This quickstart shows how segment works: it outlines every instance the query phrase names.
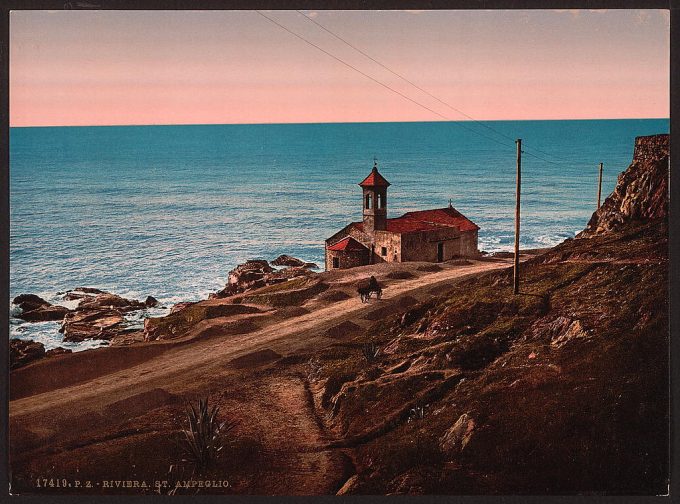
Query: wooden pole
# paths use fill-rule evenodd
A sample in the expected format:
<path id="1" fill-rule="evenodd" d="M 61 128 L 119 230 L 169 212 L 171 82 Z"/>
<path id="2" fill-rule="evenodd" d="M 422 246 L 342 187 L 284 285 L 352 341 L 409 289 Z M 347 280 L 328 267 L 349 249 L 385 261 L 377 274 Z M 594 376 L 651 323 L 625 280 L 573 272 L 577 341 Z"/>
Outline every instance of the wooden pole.
<path id="1" fill-rule="evenodd" d="M 520 226 L 520 207 L 521 185 L 521 155 L 522 151 L 521 146 L 522 139 L 516 139 L 517 149 L 517 160 L 516 183 L 516 197 L 515 220 L 515 231 L 514 254 L 514 273 L 513 294 L 519 294 L 519 283 L 520 279 L 519 266 L 519 248 Z"/>
<path id="2" fill-rule="evenodd" d="M 603 163 L 599 163 L 599 177 L 598 190 L 597 209 L 599 209 L 600 208 L 601 198 L 602 178 L 603 172 Z"/>

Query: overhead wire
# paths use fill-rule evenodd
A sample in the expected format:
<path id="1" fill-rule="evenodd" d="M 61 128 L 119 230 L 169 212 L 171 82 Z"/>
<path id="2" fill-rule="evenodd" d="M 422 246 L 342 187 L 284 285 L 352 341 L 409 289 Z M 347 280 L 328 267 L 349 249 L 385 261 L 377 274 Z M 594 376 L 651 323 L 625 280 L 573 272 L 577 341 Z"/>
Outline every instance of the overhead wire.
<path id="1" fill-rule="evenodd" d="M 300 10 L 296 10 L 297 13 L 303 16 L 309 21 L 346 45 L 413 87 L 433 99 L 450 109 L 479 125 L 508 140 L 515 142 L 514 138 L 471 116 L 423 88 L 401 74 L 393 70 L 358 47 L 315 20 Z M 546 152 L 531 146 L 532 150 L 547 156 L 567 162 L 567 160 Z M 551 161 L 540 157 L 525 149 L 523 152 L 538 159 L 551 163 L 558 164 Z"/>
<path id="2" fill-rule="evenodd" d="M 504 147 L 509 146 L 495 138 L 468 127 L 462 122 L 454 120 L 386 84 L 340 58 L 258 10 L 254 11 L 267 20 L 300 40 L 322 52 L 333 59 L 395 94 L 441 118 L 473 133 L 483 137 Z M 473 122 L 514 143 L 515 139 L 480 121 L 447 103 L 393 70 L 374 58 L 297 9 L 296 12 L 351 48 L 420 91 L 454 111 L 464 116 Z M 541 161 L 552 164 L 561 164 L 535 154 L 523 148 L 522 152 Z M 533 148 L 536 152 L 541 152 L 538 148 Z M 545 152 L 546 156 L 553 156 Z"/>
<path id="3" fill-rule="evenodd" d="M 458 126 L 479 135 L 483 136 L 488 139 L 505 147 L 509 146 L 495 138 L 483 134 L 475 130 L 465 126 L 461 123 L 452 121 L 450 117 L 444 115 L 397 90 L 375 78 L 343 60 L 314 43 L 301 36 L 275 20 L 259 11 L 255 11 L 263 17 L 309 45 L 314 47 L 330 57 L 360 74 L 383 87 L 405 99 L 447 121 L 451 121 Z"/>

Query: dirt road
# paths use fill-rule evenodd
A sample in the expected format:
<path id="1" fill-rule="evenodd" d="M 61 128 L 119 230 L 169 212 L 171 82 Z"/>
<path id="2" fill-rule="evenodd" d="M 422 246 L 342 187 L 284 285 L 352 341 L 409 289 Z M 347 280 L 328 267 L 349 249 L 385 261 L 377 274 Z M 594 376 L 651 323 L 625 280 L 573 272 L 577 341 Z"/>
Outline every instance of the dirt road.
<path id="1" fill-rule="evenodd" d="M 284 357 L 302 362 L 310 353 L 338 342 L 336 338 L 348 326 L 360 331 L 375 322 L 443 292 L 463 278 L 510 266 L 510 260 L 474 261 L 466 266 L 444 265 L 441 271 L 425 273 L 410 265 L 410 278 L 386 280 L 382 299 L 363 304 L 356 295 L 342 301 L 330 302 L 317 299 L 308 302 L 296 316 L 284 318 L 272 311 L 251 316 L 255 329 L 243 334 L 219 334 L 225 319 L 201 320 L 194 332 L 211 335 L 182 342 L 157 342 L 113 350 L 65 356 L 66 367 L 47 359 L 14 374 L 13 379 L 22 379 L 20 397 L 10 402 L 11 454 L 15 488 L 33 493 L 35 475 L 59 469 L 55 477 L 76 477 L 132 479 L 163 478 L 168 467 L 177 463 L 178 453 L 170 442 L 181 421 L 182 398 L 210 396 L 226 417 L 240 419 L 237 436 L 240 443 L 220 471 L 228 475 L 232 486 L 228 493 L 285 494 L 333 494 L 353 472 L 352 460 L 343 450 L 327 450 L 331 435 L 318 420 L 302 367 L 286 365 Z M 382 265 L 371 270 L 335 272 L 323 278 L 334 289 L 349 292 L 353 283 L 369 274 L 385 275 L 392 270 Z M 106 493 L 101 488 L 90 493 Z"/>
<path id="2" fill-rule="evenodd" d="M 349 319 L 363 326 L 368 324 L 361 317 L 376 309 L 384 309 L 392 305 L 399 297 L 407 295 L 420 301 L 433 296 L 431 291 L 444 289 L 443 284 L 465 277 L 487 271 L 508 267 L 510 260 L 498 260 L 487 262 L 478 262 L 462 267 L 448 267 L 440 271 L 421 277 L 396 282 L 386 288 L 382 300 L 363 304 L 356 298 L 334 303 L 301 316 L 288 319 L 263 327 L 251 333 L 196 342 L 173 349 L 140 364 L 86 382 L 15 400 L 10 402 L 10 418 L 41 413 L 57 407 L 62 415 L 74 408 L 80 414 L 87 410 L 96 410 L 125 398 L 161 387 L 171 393 L 184 393 L 200 387 L 207 377 L 213 377 L 225 368 L 233 359 L 265 349 L 270 349 L 283 356 L 297 353 L 305 349 L 329 344 L 333 341 L 322 335 L 325 331 Z M 58 384 L 59 378 L 53 377 Z"/>

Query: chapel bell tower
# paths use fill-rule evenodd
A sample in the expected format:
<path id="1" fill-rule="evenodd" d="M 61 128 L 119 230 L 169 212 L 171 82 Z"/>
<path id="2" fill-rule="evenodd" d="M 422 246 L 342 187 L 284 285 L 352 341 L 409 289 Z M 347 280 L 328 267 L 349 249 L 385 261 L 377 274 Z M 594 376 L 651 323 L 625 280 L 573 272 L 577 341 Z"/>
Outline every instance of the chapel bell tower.
<path id="1" fill-rule="evenodd" d="M 370 235 L 376 230 L 385 230 L 387 218 L 387 189 L 390 184 L 378 171 L 377 166 L 377 160 L 375 160 L 373 168 L 371 172 L 359 185 L 363 190 L 363 197 L 362 201 L 363 211 L 363 222 L 364 232 Z"/>

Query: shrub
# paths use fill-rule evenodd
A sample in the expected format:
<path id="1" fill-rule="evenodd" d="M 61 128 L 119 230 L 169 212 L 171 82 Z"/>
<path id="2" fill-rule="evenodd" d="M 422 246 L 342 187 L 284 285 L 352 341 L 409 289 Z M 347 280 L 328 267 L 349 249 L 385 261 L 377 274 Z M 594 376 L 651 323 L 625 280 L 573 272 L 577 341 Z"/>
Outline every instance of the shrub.
<path id="1" fill-rule="evenodd" d="M 362 348 L 362 352 L 367 362 L 374 362 L 377 358 L 380 350 L 379 349 L 375 342 L 369 342 L 364 344 Z"/>
<path id="2" fill-rule="evenodd" d="M 421 420 L 425 417 L 426 412 L 426 408 L 421 405 L 417 405 L 410 409 L 407 422 L 410 423 L 414 421 Z"/>
<path id="3" fill-rule="evenodd" d="M 217 418 L 219 408 L 216 404 L 210 409 L 207 396 L 205 399 L 200 399 L 196 407 L 190 403 L 186 410 L 188 427 L 182 429 L 182 435 L 180 439 L 180 446 L 184 454 L 183 461 L 194 464 L 196 468 L 204 468 L 214 463 L 220 455 L 226 444 L 226 436 L 236 425 L 236 421 L 219 422 Z"/>

